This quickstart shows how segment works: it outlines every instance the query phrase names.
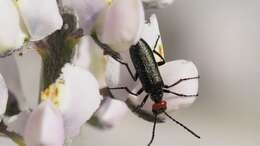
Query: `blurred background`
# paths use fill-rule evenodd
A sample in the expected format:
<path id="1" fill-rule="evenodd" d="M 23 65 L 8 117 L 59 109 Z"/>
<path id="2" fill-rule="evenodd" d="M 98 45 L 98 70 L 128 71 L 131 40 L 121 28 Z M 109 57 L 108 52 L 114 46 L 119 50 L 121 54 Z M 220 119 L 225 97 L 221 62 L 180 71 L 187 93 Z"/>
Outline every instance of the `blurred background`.
<path id="1" fill-rule="evenodd" d="M 243 146 L 260 146 L 260 64 L 260 0 L 176 0 L 174 4 L 164 9 L 154 11 L 157 15 L 164 44 L 167 60 L 171 60 L 184 59 L 193 61 L 197 65 L 200 76 L 200 87 L 199 91 L 200 95 L 195 103 L 191 107 L 176 112 L 175 118 L 182 122 L 200 135 L 202 139 L 198 140 L 180 127 L 170 121 L 157 126 L 156 135 L 153 146 Z M 73 143 L 74 146 L 146 146 L 150 139 L 152 128 L 152 124 L 141 119 L 129 112 L 129 115 L 117 125 L 114 129 L 107 131 L 98 130 L 90 126 L 85 126 L 81 135 Z M 35 53 L 27 53 L 22 57 L 17 57 L 19 71 L 14 68 L 15 63 L 12 56 L 5 59 L 0 59 L 0 71 L 7 80 L 8 84 L 14 90 L 20 86 L 11 82 L 20 79 L 7 77 L 11 74 L 20 73 L 22 85 L 26 97 L 34 97 L 38 95 L 38 91 L 40 66 L 39 67 L 40 59 Z M 10 141 L 0 139 L 0 145 L 13 146 Z"/>

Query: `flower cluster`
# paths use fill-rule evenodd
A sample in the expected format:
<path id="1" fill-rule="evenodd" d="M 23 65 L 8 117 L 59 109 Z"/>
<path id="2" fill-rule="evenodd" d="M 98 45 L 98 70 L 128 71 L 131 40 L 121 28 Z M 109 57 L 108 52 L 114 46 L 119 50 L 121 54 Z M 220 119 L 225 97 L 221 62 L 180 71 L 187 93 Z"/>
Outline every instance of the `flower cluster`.
<path id="1" fill-rule="evenodd" d="M 124 90 L 108 90 L 108 87 L 126 87 L 134 93 L 143 85 L 138 81 L 132 80 L 128 70 L 114 59 L 119 58 L 130 65 L 130 70 L 134 71 L 128 51 L 131 46 L 135 44 L 142 38 L 148 43 L 150 47 L 158 52 L 162 57 L 154 56 L 158 64 L 164 60 L 164 52 L 157 19 L 155 15 L 151 15 L 149 21 L 145 21 L 145 13 L 146 9 L 161 8 L 171 4 L 174 0 L 52 0 L 0 0 L 0 57 L 5 57 L 12 54 L 17 50 L 22 50 L 29 46 L 33 48 L 38 52 L 42 59 L 43 65 L 42 77 L 39 97 L 34 97 L 39 99 L 39 104 L 35 107 L 26 106 L 26 108 L 20 109 L 22 103 L 18 103 L 19 114 L 8 115 L 8 88 L 1 74 L 0 75 L 0 132 L 8 136 L 19 145 L 36 146 L 61 146 L 72 139 L 80 133 L 80 129 L 87 121 L 94 126 L 101 128 L 111 128 L 127 114 L 128 108 L 133 109 L 140 104 L 143 99 L 144 95 L 136 96 L 131 95 Z M 170 84 L 189 77 L 197 77 L 198 73 L 195 65 L 191 62 L 182 60 L 168 62 L 159 68 L 165 83 Z M 171 88 L 174 92 L 195 96 L 187 98 L 171 94 L 167 94 L 163 97 L 168 103 L 168 107 L 167 111 L 171 112 L 183 107 L 185 107 L 193 103 L 198 89 L 198 80 L 189 80 Z M 149 99 L 138 114 L 146 120 L 153 118 L 151 109 L 153 101 Z"/>

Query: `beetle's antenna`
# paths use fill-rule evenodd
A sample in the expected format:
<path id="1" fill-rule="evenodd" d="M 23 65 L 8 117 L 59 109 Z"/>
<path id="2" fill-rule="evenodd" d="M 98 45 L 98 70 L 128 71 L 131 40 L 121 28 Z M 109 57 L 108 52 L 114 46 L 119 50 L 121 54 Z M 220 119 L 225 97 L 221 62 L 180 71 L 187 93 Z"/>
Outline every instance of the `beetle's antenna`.
<path id="1" fill-rule="evenodd" d="M 168 117 L 173 121 L 175 122 L 189 132 L 194 136 L 198 138 L 199 140 L 200 138 L 201 137 L 194 132 L 178 121 L 176 120 L 167 113 L 164 111 L 164 114 Z"/>
<path id="2" fill-rule="evenodd" d="M 155 134 L 155 130 L 157 121 L 157 115 L 159 114 L 155 113 L 154 122 L 152 134 L 152 137 L 148 145 L 146 146 L 150 146 L 152 143 L 154 139 Z"/>

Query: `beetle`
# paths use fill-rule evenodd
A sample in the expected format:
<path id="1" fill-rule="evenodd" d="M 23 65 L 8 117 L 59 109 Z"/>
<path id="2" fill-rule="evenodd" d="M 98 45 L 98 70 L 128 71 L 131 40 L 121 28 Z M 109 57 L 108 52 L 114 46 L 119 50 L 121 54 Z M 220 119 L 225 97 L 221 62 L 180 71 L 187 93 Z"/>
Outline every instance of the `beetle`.
<path id="1" fill-rule="evenodd" d="M 197 138 L 201 138 L 197 134 L 172 117 L 166 112 L 167 106 L 167 102 L 163 98 L 164 93 L 168 93 L 183 97 L 189 97 L 198 96 L 198 94 L 194 95 L 187 95 L 170 91 L 168 88 L 175 86 L 182 82 L 187 80 L 198 79 L 200 76 L 179 79 L 178 81 L 170 85 L 165 85 L 161 76 L 158 66 L 162 65 L 166 63 L 164 59 L 155 49 L 160 38 L 158 35 L 154 48 L 152 50 L 151 48 L 144 39 L 140 39 L 137 44 L 131 46 L 129 50 L 131 60 L 137 73 L 133 74 L 129 67 L 127 63 L 123 62 L 120 57 L 116 57 L 112 55 L 109 55 L 120 63 L 126 67 L 130 75 L 134 81 L 140 80 L 142 87 L 134 94 L 129 88 L 125 87 L 113 87 L 108 89 L 113 90 L 126 90 L 130 94 L 138 96 L 145 91 L 147 93 L 142 102 L 136 107 L 134 111 L 139 111 L 144 105 L 149 97 L 151 98 L 154 103 L 152 106 L 152 110 L 154 117 L 154 123 L 153 128 L 152 137 L 148 145 L 149 146 L 151 145 L 154 139 L 156 123 L 157 123 L 157 116 L 160 114 L 164 114 L 179 125 L 181 126 Z M 164 61 L 157 63 L 155 59 L 154 54 L 160 57 Z M 103 46 L 109 47 L 109 46 L 103 44 Z M 95 41 L 98 41 L 97 37 Z M 98 44 L 102 44 L 100 41 Z M 110 48 L 110 52 L 112 49 Z"/>

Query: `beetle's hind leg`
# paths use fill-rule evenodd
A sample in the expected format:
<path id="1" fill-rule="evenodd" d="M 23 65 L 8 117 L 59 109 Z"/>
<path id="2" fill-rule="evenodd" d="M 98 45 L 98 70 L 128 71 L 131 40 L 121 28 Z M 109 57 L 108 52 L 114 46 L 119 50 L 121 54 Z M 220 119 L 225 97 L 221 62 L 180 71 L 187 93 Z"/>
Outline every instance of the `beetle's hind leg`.
<path id="1" fill-rule="evenodd" d="M 125 66 L 133 80 L 136 81 L 137 81 L 138 77 L 138 75 L 136 72 L 135 75 L 133 74 L 128 64 L 124 62 L 120 59 L 116 58 L 114 58 L 116 61 Z"/>
<path id="2" fill-rule="evenodd" d="M 183 78 L 180 79 L 176 82 L 170 85 L 164 85 L 164 88 L 170 88 L 179 84 L 184 81 L 196 79 L 199 79 L 201 77 L 199 76 L 195 77 Z"/>
<path id="3" fill-rule="evenodd" d="M 125 66 L 130 74 L 130 75 L 135 82 L 138 78 L 137 72 L 135 75 L 132 73 L 130 68 L 128 64 L 122 61 L 120 54 L 112 49 L 109 45 L 103 43 L 98 39 L 96 34 L 94 33 L 91 34 L 91 35 L 94 41 L 104 50 L 104 54 L 107 55 L 111 56 L 112 58 L 121 64 Z"/>
<path id="4" fill-rule="evenodd" d="M 147 100 L 149 96 L 149 94 L 147 94 L 142 101 L 141 104 L 140 104 L 137 106 L 136 107 L 133 111 L 133 112 L 137 112 L 138 113 L 142 107 L 143 107 Z"/>
<path id="5" fill-rule="evenodd" d="M 197 94 L 193 94 L 189 95 L 175 92 L 165 89 L 163 89 L 164 94 L 165 93 L 169 93 L 173 94 L 177 96 L 184 97 L 191 97 L 198 96 L 198 92 Z"/>
<path id="6" fill-rule="evenodd" d="M 114 87 L 112 88 L 107 88 L 110 90 L 124 90 L 128 92 L 129 94 L 137 96 L 141 94 L 144 90 L 143 88 L 139 89 L 137 92 L 137 93 L 132 92 L 128 87 Z"/>
<path id="7" fill-rule="evenodd" d="M 106 44 L 101 42 L 98 38 L 96 33 L 92 33 L 91 36 L 92 38 L 99 47 L 104 51 L 104 55 L 108 55 L 115 59 L 115 60 L 117 59 L 121 59 L 121 57 L 119 53 L 113 50 L 110 46 Z"/>
<path id="8" fill-rule="evenodd" d="M 131 91 L 130 91 L 128 87 L 117 87 L 113 88 L 107 88 L 110 90 L 124 90 L 128 92 L 128 93 L 132 95 L 139 96 L 144 90 L 144 88 L 139 89 L 136 93 L 134 93 Z M 140 105 L 136 106 L 134 110 L 132 111 L 137 112 L 143 107 L 147 100 L 149 96 L 149 94 L 147 94 L 142 101 Z"/>

